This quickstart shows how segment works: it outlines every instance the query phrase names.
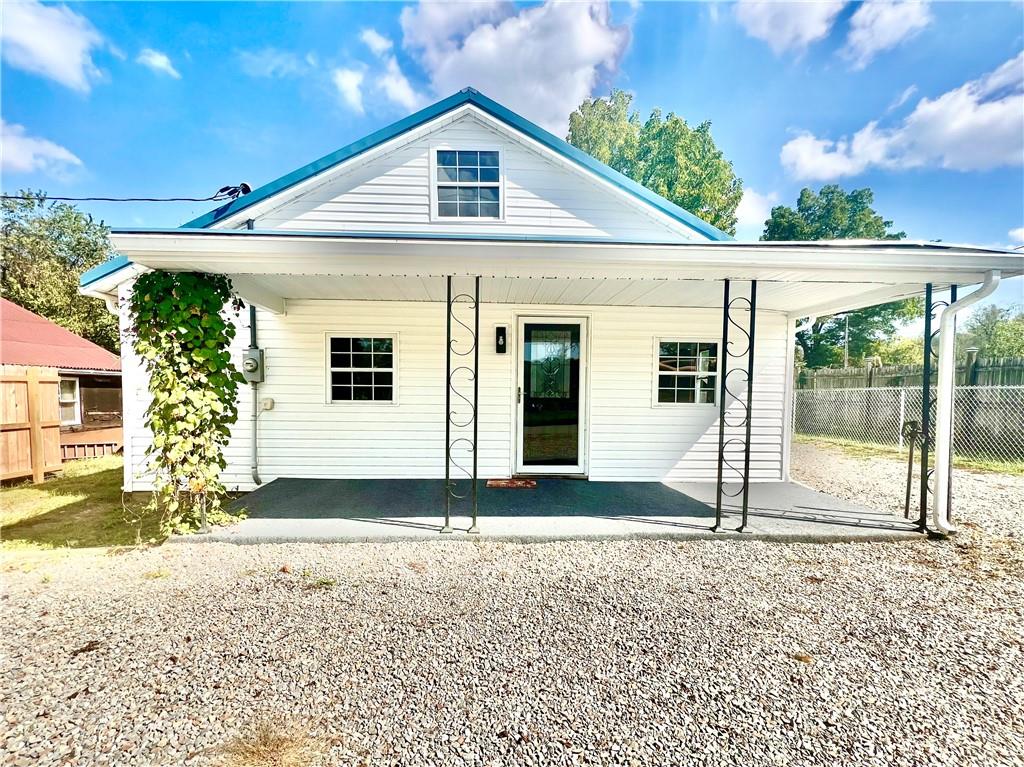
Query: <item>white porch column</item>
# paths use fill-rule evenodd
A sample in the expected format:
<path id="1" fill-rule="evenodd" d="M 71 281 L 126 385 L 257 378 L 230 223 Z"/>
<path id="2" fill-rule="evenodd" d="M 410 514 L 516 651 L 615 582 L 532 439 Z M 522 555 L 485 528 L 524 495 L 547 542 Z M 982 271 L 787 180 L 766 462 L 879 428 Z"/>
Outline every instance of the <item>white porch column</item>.
<path id="1" fill-rule="evenodd" d="M 980 289 L 951 304 L 943 311 L 940 319 L 936 419 L 934 487 L 933 525 L 936 531 L 946 534 L 954 532 L 949 519 L 949 481 L 951 469 L 951 450 L 953 434 L 953 414 L 955 383 L 955 330 L 954 321 L 957 314 L 991 294 L 999 284 L 1001 272 L 994 270 L 988 272 Z"/>

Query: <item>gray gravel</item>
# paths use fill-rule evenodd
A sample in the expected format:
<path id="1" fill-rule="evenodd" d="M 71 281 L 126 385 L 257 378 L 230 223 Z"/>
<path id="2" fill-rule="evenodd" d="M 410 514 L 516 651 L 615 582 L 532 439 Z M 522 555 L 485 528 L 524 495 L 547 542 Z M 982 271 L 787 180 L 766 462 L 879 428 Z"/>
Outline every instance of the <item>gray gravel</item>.
<path id="1" fill-rule="evenodd" d="M 381 544 L 179 545 L 109 556 L 72 556 L 30 569 L 12 561 L 4 575 L 0 710 L 3 765 L 207 765 L 217 761 L 213 749 L 267 719 L 306 728 L 324 744 L 323 764 L 340 765 L 834 765 L 1024 765 L 1024 632 L 1020 509 L 1024 506 L 1024 481 L 976 474 L 962 479 L 964 532 L 951 541 L 814 545 L 735 541 L 623 541 L 537 544 L 422 542 Z M 889 462 L 863 462 L 797 445 L 800 479 L 830 492 L 888 505 Z"/>

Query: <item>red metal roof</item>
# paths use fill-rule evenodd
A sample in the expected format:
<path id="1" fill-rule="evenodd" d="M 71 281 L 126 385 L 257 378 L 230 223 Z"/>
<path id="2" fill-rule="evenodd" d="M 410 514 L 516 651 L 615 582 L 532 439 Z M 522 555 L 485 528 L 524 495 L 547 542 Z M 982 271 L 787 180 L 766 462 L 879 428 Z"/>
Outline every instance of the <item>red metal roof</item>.
<path id="1" fill-rule="evenodd" d="M 121 369 L 120 360 L 118 356 L 54 323 L 6 299 L 0 299 L 0 363 L 12 365 L 44 366 L 70 370 L 97 370 L 112 371 Z"/>

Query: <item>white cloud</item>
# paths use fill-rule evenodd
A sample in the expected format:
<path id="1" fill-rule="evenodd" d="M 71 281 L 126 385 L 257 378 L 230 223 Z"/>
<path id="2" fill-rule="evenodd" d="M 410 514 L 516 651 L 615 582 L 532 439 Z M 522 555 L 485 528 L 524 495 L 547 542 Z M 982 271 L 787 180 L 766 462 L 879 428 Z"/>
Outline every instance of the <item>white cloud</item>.
<path id="1" fill-rule="evenodd" d="M 872 0 L 861 4 L 850 20 L 850 29 L 846 45 L 841 53 L 851 61 L 854 69 L 864 69 L 878 53 L 893 48 L 916 35 L 933 21 L 928 3 L 915 0 Z"/>
<path id="2" fill-rule="evenodd" d="M 25 2 L 5 2 L 2 6 L 2 22 L 0 26 L 0 46 L 4 60 L 13 67 L 44 76 L 72 89 L 87 93 L 90 89 L 92 81 L 101 75 L 92 58 L 93 52 L 104 44 L 104 38 L 85 17 L 75 13 L 65 6 L 45 5 L 34 0 Z"/>
<path id="3" fill-rule="evenodd" d="M 351 109 L 359 114 L 364 114 L 362 91 L 362 85 L 364 78 L 364 72 L 352 69 L 338 68 L 333 71 L 332 79 L 339 93 L 344 101 Z"/>
<path id="4" fill-rule="evenodd" d="M 1024 243 L 1024 226 L 1010 230 L 1008 234 L 1011 240 L 1015 243 Z"/>
<path id="5" fill-rule="evenodd" d="M 770 216 L 772 207 L 778 203 L 778 194 L 774 192 L 766 194 L 761 194 L 750 188 L 746 188 L 736 210 L 737 222 L 736 240 L 749 241 L 758 240 L 764 231 L 766 221 Z"/>
<path id="6" fill-rule="evenodd" d="M 910 85 L 888 106 L 886 112 L 890 112 L 894 111 L 905 104 L 908 101 L 917 93 L 918 89 L 916 85 Z"/>
<path id="7" fill-rule="evenodd" d="M 893 128 L 879 127 L 878 121 L 869 122 L 849 139 L 829 140 L 804 132 L 784 145 L 780 157 L 783 166 L 798 179 L 826 181 L 859 174 L 873 167 L 895 170 L 928 166 L 963 171 L 987 170 L 998 167 L 1024 165 L 1024 56 L 1023 52 L 993 71 L 943 94 L 934 100 L 923 97 L 909 115 Z"/>
<path id="8" fill-rule="evenodd" d="M 422 105 L 423 99 L 414 89 L 402 71 L 395 57 L 391 55 L 386 57 L 385 64 L 385 71 L 377 77 L 376 84 L 385 93 L 389 100 L 409 111 L 414 111 Z"/>
<path id="9" fill-rule="evenodd" d="M 613 24 L 608 3 L 603 0 L 589 2 L 559 3 L 519 7 L 507 2 L 445 3 L 421 2 L 402 11 L 403 46 L 423 65 L 435 94 L 448 95 L 470 85 L 556 133 L 564 134 L 570 112 L 592 93 L 602 74 L 614 73 L 631 39 L 628 26 Z"/>
<path id="10" fill-rule="evenodd" d="M 846 4 L 845 0 L 840 1 L 818 0 L 814 2 L 777 2 L 765 0 L 739 0 L 734 9 L 735 17 L 749 36 L 765 41 L 777 56 L 788 50 L 801 52 L 811 44 L 828 36 L 839 13 Z"/>
<path id="11" fill-rule="evenodd" d="M 379 57 L 384 55 L 392 49 L 393 45 L 392 41 L 372 28 L 366 28 L 361 33 L 360 38 L 374 54 Z"/>
<path id="12" fill-rule="evenodd" d="M 25 173 L 40 172 L 58 178 L 64 178 L 70 169 L 83 166 L 81 160 L 67 149 L 49 140 L 29 135 L 23 125 L 8 123 L 0 119 L 0 144 L 3 148 L 0 152 L 0 169 L 7 173 Z"/>
<path id="13" fill-rule="evenodd" d="M 147 48 L 142 50 L 136 59 L 136 62 L 156 72 L 165 74 L 175 79 L 181 79 L 180 73 L 176 70 L 168 56 L 164 53 L 151 48 Z"/>
<path id="14" fill-rule="evenodd" d="M 283 78 L 301 75 L 317 66 L 317 58 L 311 53 L 306 55 L 305 60 L 293 52 L 278 49 L 271 47 L 266 47 L 255 51 L 239 51 L 238 56 L 239 62 L 243 72 L 252 77 L 265 78 Z"/>

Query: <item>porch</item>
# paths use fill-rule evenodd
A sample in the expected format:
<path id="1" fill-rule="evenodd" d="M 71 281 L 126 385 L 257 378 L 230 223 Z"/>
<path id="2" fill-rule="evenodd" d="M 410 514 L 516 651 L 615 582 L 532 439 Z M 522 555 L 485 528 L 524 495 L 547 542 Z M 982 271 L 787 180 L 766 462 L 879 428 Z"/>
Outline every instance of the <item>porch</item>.
<path id="1" fill-rule="evenodd" d="M 235 350 L 254 365 L 246 374 L 252 388 L 233 438 L 227 486 L 244 491 L 272 481 L 246 498 L 254 517 L 227 535 L 273 539 L 372 539 L 436 534 L 444 526 L 445 485 L 479 480 L 478 514 L 489 536 L 540 538 L 665 534 L 729 534 L 751 513 L 744 530 L 757 535 L 819 539 L 925 530 L 932 504 L 935 529 L 948 533 L 951 377 L 951 323 L 955 313 L 994 290 L 1001 273 L 1018 274 L 1022 259 L 1014 254 L 941 244 L 900 242 L 764 243 L 703 242 L 641 243 L 531 237 L 265 231 L 253 229 L 119 232 L 117 247 L 131 258 L 124 269 L 200 270 L 226 274 L 249 309 L 249 347 Z M 787 482 L 794 336 L 799 320 L 923 294 L 927 305 L 925 333 L 929 350 L 943 349 L 934 425 L 928 408 L 921 413 L 928 449 L 921 451 L 923 477 L 936 461 L 934 504 L 924 480 L 915 525 L 870 514 Z M 484 478 L 522 475 L 587 476 L 594 484 L 546 480 L 538 490 L 483 490 Z M 934 334 L 931 320 L 941 307 L 932 290 L 982 282 L 985 286 L 953 304 Z M 127 278 L 101 274 L 87 281 L 87 294 L 112 298 Z M 737 518 L 716 527 L 713 508 L 720 482 Z M 472 503 L 451 500 L 451 517 L 472 519 Z"/>
<path id="2" fill-rule="evenodd" d="M 745 539 L 816 542 L 886 540 L 918 536 L 916 522 L 865 508 L 819 492 L 795 482 L 754 483 L 750 486 L 748 532 L 735 532 L 741 520 L 739 503 L 724 502 L 724 529 L 714 534 L 716 483 L 600 482 L 542 477 L 533 488 L 488 488 L 483 480 L 478 484 L 479 534 L 466 534 L 471 522 L 469 498 L 452 502 L 452 539 L 534 542 L 569 539 L 741 537 Z M 240 543 L 335 541 L 357 542 L 437 538 L 445 522 L 440 510 L 445 494 L 445 480 L 319 479 L 281 479 L 272 481 L 236 501 L 232 510 L 244 509 L 248 517 L 237 524 L 191 540 Z M 725 492 L 736 492 L 741 486 L 726 484 Z"/>

